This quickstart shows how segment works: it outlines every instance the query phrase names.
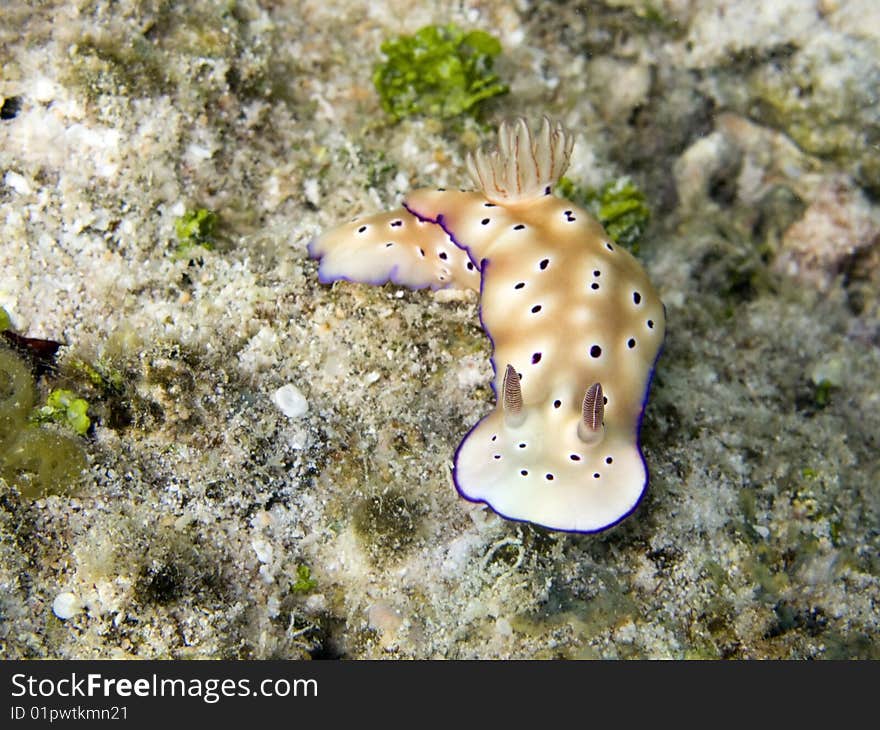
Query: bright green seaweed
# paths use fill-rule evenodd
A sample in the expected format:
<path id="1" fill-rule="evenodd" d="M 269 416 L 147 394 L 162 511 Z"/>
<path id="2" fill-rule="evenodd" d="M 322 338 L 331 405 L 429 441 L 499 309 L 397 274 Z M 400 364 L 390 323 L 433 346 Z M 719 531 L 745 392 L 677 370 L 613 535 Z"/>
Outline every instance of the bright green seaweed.
<path id="1" fill-rule="evenodd" d="M 453 24 L 442 26 L 431 25 L 422 28 L 413 35 L 405 35 L 383 42 L 381 49 L 388 59 L 375 65 L 373 80 L 384 110 L 396 121 L 407 116 L 424 115 L 443 119 L 474 111 L 481 102 L 493 96 L 506 93 L 508 88 L 493 70 L 494 58 L 501 53 L 501 45 L 496 38 L 482 31 L 465 32 Z"/>
<path id="2" fill-rule="evenodd" d="M 38 422 L 55 422 L 70 428 L 79 435 L 85 435 L 89 428 L 91 422 L 87 414 L 88 408 L 88 402 L 67 389 L 55 389 L 49 394 L 46 404 L 36 411 L 35 417 Z"/>
<path id="3" fill-rule="evenodd" d="M 178 243 L 176 250 L 176 256 L 188 256 L 193 248 L 200 247 L 209 251 L 215 248 L 218 220 L 218 215 L 209 209 L 200 208 L 185 213 L 175 221 L 175 232 Z"/>

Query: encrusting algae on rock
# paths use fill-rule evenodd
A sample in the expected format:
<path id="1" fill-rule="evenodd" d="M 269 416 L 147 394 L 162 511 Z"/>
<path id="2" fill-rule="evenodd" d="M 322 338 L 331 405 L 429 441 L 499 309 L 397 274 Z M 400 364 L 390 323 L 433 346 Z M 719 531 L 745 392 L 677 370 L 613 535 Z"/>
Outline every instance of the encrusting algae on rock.
<path id="1" fill-rule="evenodd" d="M 310 256 L 320 259 L 319 278 L 322 283 L 344 280 L 375 284 L 390 282 L 414 288 L 470 288 L 480 290 L 480 320 L 493 345 L 495 409 L 470 430 L 456 451 L 453 478 L 463 498 L 485 503 L 504 517 L 563 531 L 596 532 L 618 523 L 635 509 L 647 486 L 647 469 L 637 440 L 650 380 L 665 330 L 664 307 L 641 265 L 627 252 L 613 243 L 597 221 L 576 205 L 550 193 L 567 167 L 574 139 L 546 117 L 534 136 L 523 119 L 500 125 L 498 149 L 468 158 L 468 170 L 480 192 L 417 190 L 407 196 L 401 209 L 356 220 L 322 235 L 309 245 Z"/>

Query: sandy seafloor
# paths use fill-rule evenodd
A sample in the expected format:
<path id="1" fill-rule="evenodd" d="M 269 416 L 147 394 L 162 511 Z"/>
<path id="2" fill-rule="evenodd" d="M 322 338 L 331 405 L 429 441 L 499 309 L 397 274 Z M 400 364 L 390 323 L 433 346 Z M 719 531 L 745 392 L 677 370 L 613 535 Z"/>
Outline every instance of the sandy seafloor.
<path id="1" fill-rule="evenodd" d="M 507 2 L 125 0 L 5 1 L 0 10 L 0 97 L 18 99 L 0 126 L 0 302 L 20 334 L 67 342 L 39 393 L 66 383 L 89 397 L 94 429 L 81 440 L 90 468 L 74 491 L 33 499 L 0 479 L 0 656 L 7 658 L 766 658 L 878 658 L 880 465 L 877 454 L 880 429 L 880 6 L 870 0 Z M 669 310 L 667 335 L 641 432 L 652 483 L 636 513 L 607 533 L 577 537 L 510 522 L 459 498 L 450 481 L 450 459 L 461 436 L 493 406 L 489 344 L 479 328 L 476 295 L 318 282 L 305 246 L 318 232 L 358 214 L 394 207 L 407 190 L 421 186 L 469 186 L 462 159 L 506 116 L 560 118 L 577 136 L 569 177 L 590 186 L 628 174 L 646 193 L 654 214 L 639 255 Z M 370 79 L 382 40 L 431 22 L 493 31 L 505 47 L 496 68 L 511 90 L 484 105 L 484 121 L 387 120 Z M 219 214 L 220 243 L 194 259 L 175 257 L 175 218 L 199 206 Z M 125 377 L 122 393 L 107 398 L 77 378 L 74 360 L 98 363 Z M 305 395 L 309 412 L 291 420 L 273 404 L 272 392 L 290 382 Z"/>

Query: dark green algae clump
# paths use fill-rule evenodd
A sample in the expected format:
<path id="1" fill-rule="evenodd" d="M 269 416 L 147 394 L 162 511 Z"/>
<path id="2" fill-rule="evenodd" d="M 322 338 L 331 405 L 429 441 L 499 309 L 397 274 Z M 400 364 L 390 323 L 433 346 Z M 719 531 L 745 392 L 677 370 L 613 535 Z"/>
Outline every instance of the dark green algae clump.
<path id="1" fill-rule="evenodd" d="M 30 419 L 35 399 L 35 385 L 33 375 L 25 362 L 9 349 L 0 348 L 0 475 L 9 485 L 17 488 L 23 497 L 33 499 L 51 495 L 68 493 L 79 483 L 81 475 L 87 464 L 82 448 L 76 440 L 49 427 L 32 424 Z"/>
<path id="2" fill-rule="evenodd" d="M 469 112 L 474 112 L 480 103 L 496 95 L 507 93 L 508 88 L 493 70 L 494 59 L 502 52 L 500 42 L 489 34 L 478 30 L 465 32 L 453 24 L 442 26 L 425 26 L 411 36 L 405 35 L 385 41 L 380 48 L 387 59 L 374 67 L 373 80 L 383 108 L 395 121 L 407 116 L 422 115 L 445 119 Z"/>

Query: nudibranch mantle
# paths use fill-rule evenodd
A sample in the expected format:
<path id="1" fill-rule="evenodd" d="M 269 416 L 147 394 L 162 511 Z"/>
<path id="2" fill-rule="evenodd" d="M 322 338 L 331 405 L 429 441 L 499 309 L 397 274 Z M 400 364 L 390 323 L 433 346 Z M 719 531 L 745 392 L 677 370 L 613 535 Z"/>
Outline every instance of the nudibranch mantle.
<path id="1" fill-rule="evenodd" d="M 534 136 L 522 119 L 500 127 L 498 149 L 487 155 L 479 153 L 468 160 L 468 169 L 481 192 L 418 190 L 407 195 L 402 209 L 355 221 L 325 234 L 309 244 L 310 255 L 320 259 L 319 273 L 322 283 L 340 279 L 377 284 L 389 281 L 414 288 L 472 288 L 480 290 L 480 320 L 493 345 L 495 408 L 469 431 L 455 453 L 453 476 L 457 491 L 468 500 L 485 503 L 502 516 L 564 531 L 597 532 L 618 523 L 634 510 L 647 487 L 647 469 L 639 447 L 639 430 L 653 368 L 665 334 L 664 307 L 642 267 L 631 254 L 613 243 L 597 221 L 583 209 L 549 192 L 566 168 L 573 141 L 562 127 L 546 119 Z"/>

